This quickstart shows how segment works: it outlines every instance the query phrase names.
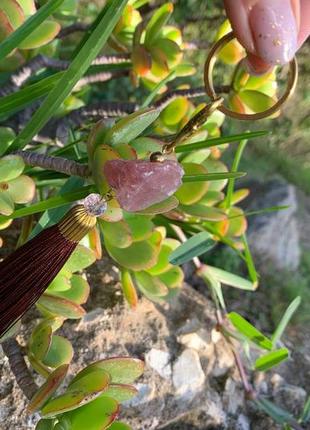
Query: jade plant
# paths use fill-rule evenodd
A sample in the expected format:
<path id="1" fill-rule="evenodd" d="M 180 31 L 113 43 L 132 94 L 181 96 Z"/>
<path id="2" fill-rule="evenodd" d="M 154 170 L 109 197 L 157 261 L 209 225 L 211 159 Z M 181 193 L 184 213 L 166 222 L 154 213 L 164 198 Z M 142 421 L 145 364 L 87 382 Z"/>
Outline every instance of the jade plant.
<path id="1" fill-rule="evenodd" d="M 10 70 L 12 74 L 0 76 L 4 83 L 0 111 L 0 156 L 0 228 L 7 228 L 14 219 L 23 219 L 19 245 L 39 236 L 43 230 L 58 222 L 70 207 L 94 192 L 105 204 L 104 213 L 98 215 L 96 224 L 80 242 L 36 303 L 38 320 L 29 337 L 25 349 L 31 368 L 46 380 L 39 388 L 31 381 L 26 388 L 13 365 L 12 369 L 29 400 L 28 412 L 41 414 L 35 430 L 74 430 L 91 429 L 131 430 L 128 425 L 117 421 L 121 403 L 134 397 L 137 391 L 133 383 L 143 372 L 143 361 L 130 357 L 108 357 L 88 365 L 74 376 L 70 375 L 70 364 L 74 357 L 73 345 L 60 333 L 65 320 L 82 318 L 86 312 L 83 307 L 92 291 L 84 270 L 107 254 L 118 268 L 124 299 L 135 310 L 141 296 L 156 302 L 172 301 L 182 287 L 184 276 L 182 264 L 193 260 L 199 275 L 209 288 L 217 313 L 219 329 L 233 349 L 247 396 L 277 421 L 294 428 L 295 418 L 256 394 L 246 376 L 247 371 L 264 371 L 288 358 L 289 352 L 279 341 L 290 318 L 299 305 L 299 298 L 291 304 L 272 337 L 268 338 L 237 313 L 226 311 L 223 285 L 254 292 L 259 280 L 247 241 L 247 214 L 238 204 L 250 194 L 248 189 L 235 187 L 235 181 L 245 174 L 239 171 L 239 162 L 248 140 L 266 135 L 266 131 L 248 132 L 236 135 L 221 135 L 225 116 L 216 109 L 210 114 L 203 90 L 173 80 L 195 74 L 195 67 L 188 62 L 182 32 L 173 19 L 173 4 L 169 2 L 153 10 L 145 0 L 111 0 L 100 10 L 96 2 L 59 1 L 58 11 L 50 9 L 51 2 L 40 1 L 37 13 L 34 1 L 6 0 L 0 7 L 0 57 L 2 70 Z M 224 88 L 231 108 L 244 113 L 261 111 L 274 102 L 276 95 L 276 69 L 260 77 L 249 76 L 242 62 L 244 50 L 234 41 L 219 55 L 225 64 L 235 67 L 229 88 Z M 219 243 L 229 246 L 245 263 L 249 275 L 242 277 L 208 264 L 208 253 Z M 131 101 L 112 102 L 97 96 L 105 90 L 106 81 L 127 78 Z M 37 19 L 44 6 L 51 17 L 23 39 L 22 30 L 27 29 L 27 16 Z M 20 328 L 17 323 L 2 339 L 5 353 L 9 356 L 20 348 L 14 337 Z M 18 113 L 23 130 L 17 135 L 5 125 Z M 222 161 L 222 155 L 229 149 L 236 152 L 231 167 Z M 38 100 L 45 99 L 24 127 L 23 114 L 36 109 Z M 218 34 L 217 39 L 229 31 L 229 23 L 225 21 Z M 248 362 L 242 363 L 237 350 L 243 346 Z M 259 358 L 253 359 L 252 349 L 261 351 Z M 12 34 L 23 40 L 16 45 Z M 22 357 L 24 372 L 30 374 Z M 64 37 L 72 36 L 65 45 Z M 74 61 L 66 61 L 69 54 Z"/>

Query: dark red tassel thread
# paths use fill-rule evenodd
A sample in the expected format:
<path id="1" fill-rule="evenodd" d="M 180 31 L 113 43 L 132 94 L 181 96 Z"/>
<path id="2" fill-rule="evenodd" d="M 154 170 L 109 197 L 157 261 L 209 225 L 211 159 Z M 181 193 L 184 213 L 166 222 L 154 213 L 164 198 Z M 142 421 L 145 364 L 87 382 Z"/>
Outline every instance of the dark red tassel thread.
<path id="1" fill-rule="evenodd" d="M 93 228 L 96 223 L 96 217 L 88 212 L 83 205 L 78 205 L 70 210 L 68 214 L 57 224 L 45 230 L 17 250 L 0 263 L 0 337 L 4 335 L 17 320 L 21 318 L 24 314 L 39 298 L 62 268 L 76 247 L 79 241 Z"/>

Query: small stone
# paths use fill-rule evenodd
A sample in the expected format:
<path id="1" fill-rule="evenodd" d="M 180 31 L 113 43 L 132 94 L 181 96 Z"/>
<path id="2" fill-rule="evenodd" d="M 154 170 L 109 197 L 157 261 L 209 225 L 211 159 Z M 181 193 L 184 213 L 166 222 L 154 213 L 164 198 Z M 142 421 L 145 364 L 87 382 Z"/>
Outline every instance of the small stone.
<path id="1" fill-rule="evenodd" d="M 209 333 L 204 329 L 198 329 L 200 330 L 194 332 L 182 334 L 177 337 L 178 342 L 187 347 L 187 348 L 194 349 L 198 351 L 205 351 L 211 349 L 213 352 L 213 345 L 211 342 L 211 337 Z"/>
<path id="2" fill-rule="evenodd" d="M 204 384 L 205 380 L 205 375 L 202 369 L 198 353 L 194 350 L 190 349 L 186 349 L 177 359 L 173 366 L 173 384 L 176 390 L 176 394 L 183 397 L 187 399 L 193 398 L 200 390 Z"/>
<path id="3" fill-rule="evenodd" d="M 147 384 L 146 384 L 139 383 L 135 385 L 135 387 L 138 391 L 137 395 L 133 398 L 123 403 L 125 407 L 135 407 L 148 402 L 152 400 L 154 398 L 155 392 L 155 387 Z"/>
<path id="4" fill-rule="evenodd" d="M 243 408 L 245 400 L 244 397 L 244 393 L 242 389 L 241 389 L 233 378 L 228 378 L 225 384 L 225 390 L 223 396 L 223 403 L 225 407 L 225 411 L 232 415 L 236 414 L 238 410 Z"/>
<path id="5" fill-rule="evenodd" d="M 273 395 L 276 400 L 277 404 L 284 409 L 289 411 L 295 416 L 299 416 L 301 413 L 305 402 L 307 397 L 307 392 L 301 387 L 300 387 L 285 383 L 281 384 L 274 390 Z"/>
<path id="6" fill-rule="evenodd" d="M 222 377 L 228 374 L 233 367 L 235 366 L 235 362 L 234 357 L 232 353 L 224 340 L 222 340 L 217 342 L 214 346 L 215 346 L 215 353 L 216 357 L 215 364 L 211 372 L 213 377 L 217 378 Z"/>
<path id="7" fill-rule="evenodd" d="M 105 318 L 105 310 L 102 308 L 97 308 L 89 312 L 81 319 L 80 324 L 97 323 L 101 321 Z"/>
<path id="8" fill-rule="evenodd" d="M 152 162 L 144 160 L 124 160 L 116 159 L 105 162 L 104 173 L 109 184 L 116 194 L 116 197 L 121 207 L 130 212 L 142 210 L 152 205 L 160 202 L 172 195 L 181 186 L 184 173 L 182 168 L 177 161 L 171 160 L 166 160 L 162 162 Z"/>
<path id="9" fill-rule="evenodd" d="M 245 415 L 241 414 L 238 417 L 236 425 L 236 429 L 239 430 L 250 430 L 250 424 L 249 420 Z"/>
<path id="10" fill-rule="evenodd" d="M 162 378 L 166 379 L 170 379 L 171 377 L 172 371 L 170 363 L 170 355 L 168 352 L 159 350 L 154 348 L 152 348 L 149 352 L 145 354 L 145 360 L 147 365 L 148 365 L 156 371 Z"/>

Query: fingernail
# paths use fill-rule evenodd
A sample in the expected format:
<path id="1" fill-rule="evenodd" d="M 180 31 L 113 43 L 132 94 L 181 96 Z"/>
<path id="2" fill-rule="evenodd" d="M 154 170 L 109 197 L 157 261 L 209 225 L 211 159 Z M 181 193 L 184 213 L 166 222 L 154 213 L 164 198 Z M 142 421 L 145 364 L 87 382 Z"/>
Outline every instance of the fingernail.
<path id="1" fill-rule="evenodd" d="M 255 46 L 256 54 L 265 61 L 271 64 L 282 64 L 286 63 L 292 59 L 297 49 L 297 26 L 291 6 L 290 0 L 259 0 L 256 4 L 250 11 L 249 16 L 249 20 Z"/>

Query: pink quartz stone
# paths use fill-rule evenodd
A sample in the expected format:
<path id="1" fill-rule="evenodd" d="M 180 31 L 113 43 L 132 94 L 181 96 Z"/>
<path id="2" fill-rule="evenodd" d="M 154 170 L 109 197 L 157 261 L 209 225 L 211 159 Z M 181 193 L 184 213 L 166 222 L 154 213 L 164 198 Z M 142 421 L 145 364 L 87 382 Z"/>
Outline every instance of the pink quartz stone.
<path id="1" fill-rule="evenodd" d="M 105 162 L 104 173 L 109 184 L 116 194 L 116 197 L 121 207 L 127 211 L 132 212 L 142 210 L 154 204 L 161 202 L 170 196 L 180 187 L 184 173 L 182 168 L 177 161 L 170 160 L 166 160 L 162 162 L 153 162 L 142 160 L 124 160 L 116 159 Z"/>

